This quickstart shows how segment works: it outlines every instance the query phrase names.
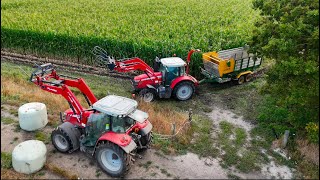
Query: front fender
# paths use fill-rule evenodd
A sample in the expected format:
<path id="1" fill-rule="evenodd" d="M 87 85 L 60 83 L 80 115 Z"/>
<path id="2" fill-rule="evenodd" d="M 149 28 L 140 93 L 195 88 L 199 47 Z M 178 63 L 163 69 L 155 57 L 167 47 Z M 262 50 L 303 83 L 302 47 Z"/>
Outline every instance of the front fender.
<path id="1" fill-rule="evenodd" d="M 194 82 L 192 83 L 196 86 L 200 85 L 199 84 L 198 80 L 191 76 L 192 75 L 187 75 L 185 76 L 181 76 L 173 80 L 170 86 L 172 90 L 173 89 L 174 89 L 175 86 L 179 83 L 183 81 L 189 81 Z"/>

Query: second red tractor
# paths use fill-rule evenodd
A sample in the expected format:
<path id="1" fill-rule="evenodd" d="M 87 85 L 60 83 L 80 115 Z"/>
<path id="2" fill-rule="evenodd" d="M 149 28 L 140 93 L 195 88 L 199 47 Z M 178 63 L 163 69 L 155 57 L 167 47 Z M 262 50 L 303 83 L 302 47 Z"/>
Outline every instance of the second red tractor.
<path id="1" fill-rule="evenodd" d="M 156 98 L 167 98 L 174 97 L 177 99 L 182 101 L 190 99 L 194 93 L 196 88 L 199 84 L 198 80 L 189 74 L 189 65 L 191 57 L 194 52 L 198 52 L 201 50 L 190 50 L 188 54 L 186 62 L 179 57 L 157 58 L 155 66 L 159 67 L 154 69 L 144 62 L 144 61 L 137 57 L 133 58 L 129 58 L 117 60 L 107 55 L 107 52 L 100 47 L 96 46 L 93 51 L 99 60 L 111 70 L 119 72 L 127 72 L 139 70 L 145 73 L 137 76 L 132 79 L 132 83 L 135 91 L 137 93 L 142 97 L 144 101 L 149 102 L 153 101 Z"/>

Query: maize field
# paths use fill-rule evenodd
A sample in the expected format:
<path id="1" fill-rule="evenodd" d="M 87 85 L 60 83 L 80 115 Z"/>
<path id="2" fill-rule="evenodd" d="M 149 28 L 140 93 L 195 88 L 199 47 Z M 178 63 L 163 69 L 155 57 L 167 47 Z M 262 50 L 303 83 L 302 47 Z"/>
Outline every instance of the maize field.
<path id="1" fill-rule="evenodd" d="M 1 0 L 1 48 L 10 49 L 20 52 L 58 58 L 63 58 L 80 63 L 92 65 L 94 59 L 91 52 L 94 46 L 98 45 L 106 49 L 108 53 L 118 59 L 128 57 L 140 57 L 150 64 L 156 56 L 161 57 L 168 57 L 174 54 L 185 59 L 188 51 L 192 48 L 200 49 L 204 52 L 214 50 L 218 50 L 243 46 L 250 38 L 254 24 L 258 16 L 258 12 L 252 9 L 252 0 L 134 0 L 120 0 L 114 1 L 106 0 L 100 1 L 94 0 Z M 195 70 L 195 65 L 202 62 L 198 56 L 191 66 L 191 71 Z"/>

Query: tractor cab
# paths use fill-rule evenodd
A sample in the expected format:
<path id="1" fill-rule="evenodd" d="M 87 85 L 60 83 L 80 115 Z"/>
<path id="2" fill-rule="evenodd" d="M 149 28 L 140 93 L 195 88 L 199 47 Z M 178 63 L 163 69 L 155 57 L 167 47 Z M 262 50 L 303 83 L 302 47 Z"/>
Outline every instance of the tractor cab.
<path id="1" fill-rule="evenodd" d="M 94 146 L 96 142 L 101 136 L 101 135 L 110 131 L 119 134 L 125 134 L 130 128 L 136 124 L 136 122 L 143 123 L 148 119 L 148 114 L 144 112 L 137 109 L 137 101 L 128 98 L 112 95 L 110 95 L 103 98 L 92 105 L 92 107 L 96 112 L 91 114 L 88 119 L 87 124 L 85 129 L 86 135 L 82 141 L 83 145 L 88 146 Z"/>
<path id="2" fill-rule="evenodd" d="M 185 68 L 186 62 L 181 59 L 182 58 L 176 57 L 170 57 L 168 58 L 164 58 L 160 59 L 160 63 L 161 62 L 159 70 L 162 74 L 162 78 L 164 85 L 170 85 L 172 81 L 173 80 L 178 77 L 185 75 Z"/>

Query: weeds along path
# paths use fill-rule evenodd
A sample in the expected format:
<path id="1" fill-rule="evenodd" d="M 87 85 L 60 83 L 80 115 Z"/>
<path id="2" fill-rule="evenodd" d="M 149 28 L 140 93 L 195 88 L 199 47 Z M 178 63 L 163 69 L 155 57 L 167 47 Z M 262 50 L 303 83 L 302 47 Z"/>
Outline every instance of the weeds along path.
<path id="1" fill-rule="evenodd" d="M 211 113 L 207 113 L 208 117 L 213 121 L 213 126 L 212 137 L 214 140 L 215 147 L 219 149 L 219 154 L 217 157 L 221 166 L 228 172 L 228 177 L 234 177 L 248 179 L 290 179 L 294 177 L 295 169 L 291 168 L 286 165 L 277 162 L 277 160 L 270 153 L 271 149 L 265 149 L 264 147 L 258 146 L 258 143 L 265 140 L 256 134 L 250 132 L 256 127 L 241 116 L 237 115 L 229 110 L 214 107 Z"/>

